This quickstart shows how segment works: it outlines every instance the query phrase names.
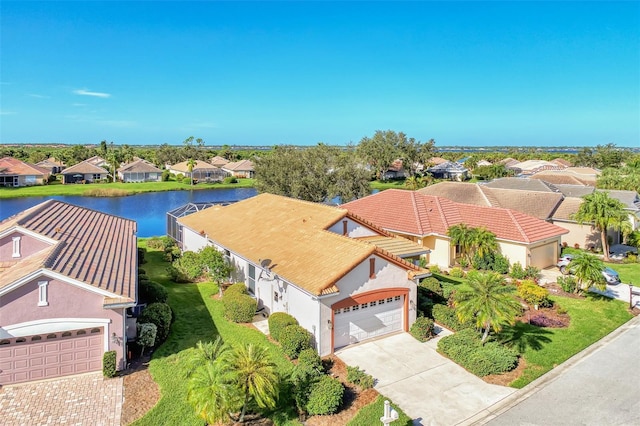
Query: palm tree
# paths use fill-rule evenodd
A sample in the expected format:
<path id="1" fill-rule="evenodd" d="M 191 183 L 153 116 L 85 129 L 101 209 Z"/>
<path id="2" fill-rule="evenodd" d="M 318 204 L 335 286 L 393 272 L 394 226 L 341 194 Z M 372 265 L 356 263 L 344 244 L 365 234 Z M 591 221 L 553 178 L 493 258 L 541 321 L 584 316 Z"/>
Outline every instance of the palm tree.
<path id="1" fill-rule="evenodd" d="M 472 246 L 472 242 L 473 232 L 471 228 L 467 227 L 467 225 L 463 223 L 451 226 L 447 229 L 447 234 L 450 238 L 452 246 L 458 246 L 459 250 L 459 255 L 469 261 L 470 251 Z"/>
<path id="2" fill-rule="evenodd" d="M 499 274 L 492 272 L 481 273 L 473 270 L 468 276 L 468 287 L 460 289 L 456 294 L 454 303 L 458 317 L 462 322 L 474 319 L 477 327 L 483 330 L 482 343 L 488 338 L 490 328 L 499 333 L 503 323 L 513 324 L 521 309 L 519 302 L 515 299 L 516 287 L 506 284 L 504 278 Z"/>
<path id="3" fill-rule="evenodd" d="M 187 162 L 187 166 L 190 177 L 190 185 L 193 185 L 193 169 L 196 164 L 196 161 L 192 158 L 190 158 Z"/>
<path id="4" fill-rule="evenodd" d="M 576 213 L 571 216 L 580 224 L 589 223 L 600 232 L 601 239 L 604 258 L 605 262 L 609 260 L 609 244 L 607 238 L 607 231 L 610 230 L 622 231 L 625 235 L 631 231 L 631 226 L 628 215 L 624 210 L 624 204 L 616 199 L 611 198 L 608 193 L 601 191 L 597 191 L 583 197 L 584 200 Z"/>
<path id="5" fill-rule="evenodd" d="M 194 372 L 189 381 L 188 386 L 187 399 L 192 406 L 196 409 L 197 414 L 201 417 L 209 424 L 225 423 L 231 420 L 231 413 L 237 412 L 242 405 L 242 396 L 231 372 L 224 362 L 217 361 L 215 362 L 208 362 L 202 365 Z"/>
<path id="6" fill-rule="evenodd" d="M 228 361 L 228 365 L 234 377 L 243 399 L 242 409 L 238 421 L 242 423 L 248 406 L 250 402 L 254 402 L 261 408 L 275 408 L 279 389 L 279 379 L 275 363 L 271 360 L 265 347 L 251 344 L 246 344 L 236 348 L 230 355 Z"/>
<path id="7" fill-rule="evenodd" d="M 216 362 L 215 361 L 220 357 L 224 355 L 229 349 L 224 343 L 222 339 L 219 335 L 214 342 L 206 342 L 198 341 L 196 345 L 195 351 L 188 361 L 186 371 L 186 377 L 190 377 L 198 368 L 204 364 Z"/>
<path id="8" fill-rule="evenodd" d="M 471 249 L 477 253 L 480 257 L 484 257 L 487 254 L 493 252 L 497 252 L 499 247 L 496 239 L 496 235 L 485 228 L 471 228 Z"/>
<path id="9" fill-rule="evenodd" d="M 606 290 L 606 282 L 602 272 L 604 268 L 604 264 L 597 256 L 587 253 L 582 253 L 575 256 L 571 261 L 568 267 L 578 280 L 579 285 L 576 291 L 584 291 L 593 286 L 601 290 Z"/>

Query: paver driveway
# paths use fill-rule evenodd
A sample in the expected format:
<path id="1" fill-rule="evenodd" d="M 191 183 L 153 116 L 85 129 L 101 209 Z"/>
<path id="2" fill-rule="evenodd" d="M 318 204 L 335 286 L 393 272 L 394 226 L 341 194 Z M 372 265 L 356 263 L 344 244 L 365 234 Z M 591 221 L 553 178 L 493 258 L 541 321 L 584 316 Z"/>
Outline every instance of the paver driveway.
<path id="1" fill-rule="evenodd" d="M 0 404 L 1 422 L 3 426 L 26 425 L 81 425 L 104 426 L 119 426 L 120 422 L 123 399 L 123 381 L 121 377 L 105 380 L 100 372 L 66 378 L 4 387 L 0 391 Z"/>
<path id="2" fill-rule="evenodd" d="M 462 422 L 513 393 L 515 389 L 488 384 L 436 352 L 437 342 L 433 340 L 425 343 L 420 343 L 407 333 L 401 333 L 377 340 L 348 347 L 335 354 L 348 365 L 358 366 L 378 380 L 375 387 L 380 393 L 399 405 L 406 414 L 414 419 L 414 425 L 455 425 Z"/>

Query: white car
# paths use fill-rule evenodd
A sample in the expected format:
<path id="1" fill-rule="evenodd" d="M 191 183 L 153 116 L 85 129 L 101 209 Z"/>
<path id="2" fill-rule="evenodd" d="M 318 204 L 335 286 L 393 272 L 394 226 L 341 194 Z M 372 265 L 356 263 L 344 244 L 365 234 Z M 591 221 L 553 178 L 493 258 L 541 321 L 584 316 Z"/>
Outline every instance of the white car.
<path id="1" fill-rule="evenodd" d="M 565 254 L 558 259 L 557 266 L 562 274 L 566 275 L 571 273 L 571 271 L 568 267 L 573 259 L 573 255 L 569 254 Z M 620 280 L 619 275 L 616 271 L 608 267 L 606 267 L 602 270 L 602 274 L 608 284 L 615 285 L 620 284 Z"/>

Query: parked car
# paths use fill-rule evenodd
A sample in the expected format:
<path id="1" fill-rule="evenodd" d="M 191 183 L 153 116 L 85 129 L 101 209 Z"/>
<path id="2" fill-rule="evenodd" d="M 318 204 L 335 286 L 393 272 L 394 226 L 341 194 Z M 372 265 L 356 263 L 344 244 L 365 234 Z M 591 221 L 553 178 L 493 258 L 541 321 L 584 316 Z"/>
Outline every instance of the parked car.
<path id="1" fill-rule="evenodd" d="M 558 259 L 557 266 L 562 274 L 565 275 L 569 274 L 572 272 L 569 267 L 569 265 L 573 259 L 574 256 L 570 254 L 565 254 Z M 618 273 L 610 267 L 603 267 L 602 274 L 608 284 L 615 285 L 619 284 L 621 282 Z"/>

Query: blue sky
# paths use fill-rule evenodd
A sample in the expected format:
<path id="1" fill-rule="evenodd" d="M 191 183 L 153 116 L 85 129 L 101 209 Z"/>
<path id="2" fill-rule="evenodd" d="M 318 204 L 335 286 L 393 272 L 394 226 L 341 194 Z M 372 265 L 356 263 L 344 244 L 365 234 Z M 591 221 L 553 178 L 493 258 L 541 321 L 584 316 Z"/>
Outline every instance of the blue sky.
<path id="1" fill-rule="evenodd" d="M 97 143 L 103 139 L 118 144 L 179 144 L 190 135 L 204 139 L 207 145 L 346 144 L 373 134 L 377 129 L 402 131 L 419 140 L 435 139 L 437 146 L 470 145 L 592 146 L 608 143 L 631 147 L 640 145 L 640 2 L 203 2 L 144 1 L 140 2 L 22 2 L 0 1 L 0 143 L 58 142 L 63 143 Z"/>

